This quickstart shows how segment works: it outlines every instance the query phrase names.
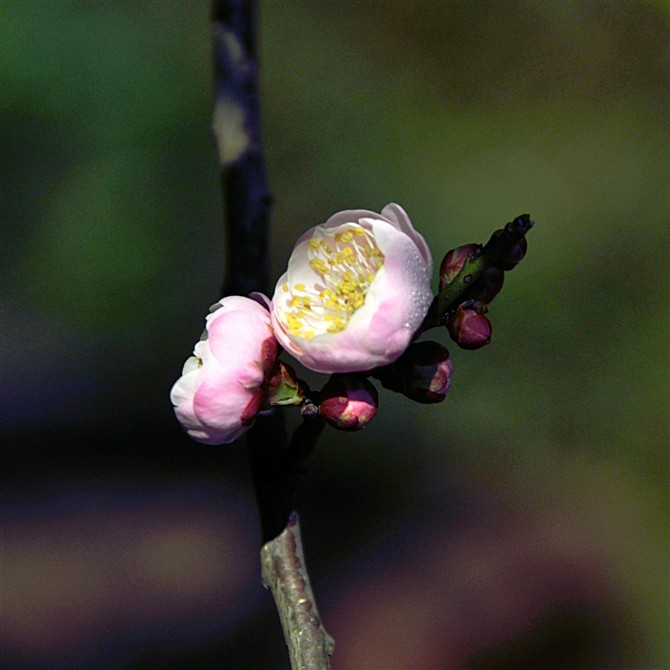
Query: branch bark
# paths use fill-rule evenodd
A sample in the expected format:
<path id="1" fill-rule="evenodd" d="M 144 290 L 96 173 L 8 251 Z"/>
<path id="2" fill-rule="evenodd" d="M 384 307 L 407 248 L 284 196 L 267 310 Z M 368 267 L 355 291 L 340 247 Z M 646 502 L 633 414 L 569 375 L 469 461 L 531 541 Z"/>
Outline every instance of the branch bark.
<path id="1" fill-rule="evenodd" d="M 245 295 L 251 292 L 266 290 L 269 286 L 269 233 L 272 198 L 266 178 L 261 139 L 260 106 L 258 87 L 258 65 L 256 51 L 256 3 L 252 0 L 215 0 L 213 7 L 213 47 L 215 78 L 215 102 L 213 116 L 213 129 L 217 142 L 220 164 L 227 238 L 227 257 L 224 295 L 236 294 Z"/>
<path id="2" fill-rule="evenodd" d="M 278 608 L 285 639 L 288 645 L 292 668 L 306 670 L 327 670 L 329 666 L 329 658 L 334 648 L 334 641 L 322 626 L 304 561 L 298 513 L 293 512 L 286 527 L 278 537 L 264 545 L 261 551 L 262 577 L 264 585 L 270 589 Z"/>

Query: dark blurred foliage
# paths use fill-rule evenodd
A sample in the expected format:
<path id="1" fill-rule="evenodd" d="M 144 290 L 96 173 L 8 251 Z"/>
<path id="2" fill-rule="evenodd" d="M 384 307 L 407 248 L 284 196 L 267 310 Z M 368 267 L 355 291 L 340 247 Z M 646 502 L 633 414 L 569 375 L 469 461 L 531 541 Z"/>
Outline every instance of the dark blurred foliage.
<path id="1" fill-rule="evenodd" d="M 492 306 L 493 342 L 481 352 L 454 351 L 454 384 L 444 405 L 422 407 L 382 390 L 379 416 L 361 435 L 327 432 L 313 460 L 300 498 L 307 555 L 324 620 L 337 641 L 333 668 L 564 669 L 657 669 L 668 664 L 668 207 L 669 15 L 665 2 L 505 1 L 497 2 L 270 0 L 260 4 L 264 132 L 270 180 L 276 199 L 273 238 L 274 275 L 279 276 L 296 236 L 340 209 L 401 203 L 431 244 L 437 264 L 447 248 L 480 241 L 515 215 L 529 210 L 538 224 L 529 234 L 529 253 Z M 3 296 L 2 356 L 3 542 L 3 664 L 9 668 L 287 668 L 279 624 L 258 582 L 257 525 L 243 444 L 209 449 L 186 440 L 177 427 L 167 397 L 222 283 L 224 250 L 216 155 L 210 134 L 211 80 L 208 4 L 200 1 L 4 0 L 0 3 Z"/>

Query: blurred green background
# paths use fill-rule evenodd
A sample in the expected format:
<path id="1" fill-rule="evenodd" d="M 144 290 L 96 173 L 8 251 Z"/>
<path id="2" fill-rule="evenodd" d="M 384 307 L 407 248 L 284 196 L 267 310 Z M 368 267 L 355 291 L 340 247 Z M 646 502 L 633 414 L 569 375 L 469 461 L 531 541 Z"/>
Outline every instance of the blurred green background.
<path id="1" fill-rule="evenodd" d="M 492 308 L 493 343 L 477 353 L 453 350 L 453 386 L 444 405 L 423 407 L 382 391 L 379 416 L 361 435 L 327 433 L 319 446 L 300 498 L 307 555 L 325 623 L 337 639 L 333 668 L 587 668 L 660 669 L 668 666 L 669 210 L 670 14 L 666 2 L 265 0 L 260 9 L 264 141 L 271 188 L 274 192 L 273 273 L 279 277 L 297 235 L 339 210 L 401 203 L 432 248 L 436 263 L 454 245 L 486 240 L 492 231 L 526 210 L 536 219 L 526 260 L 511 274 Z M 212 90 L 208 2 L 4 0 L 0 1 L 3 296 L 2 366 L 4 486 L 3 631 L 6 667 L 193 667 L 284 668 L 283 641 L 268 598 L 258 586 L 254 505 L 242 446 L 209 448 L 187 441 L 174 420 L 167 395 L 202 328 L 206 308 L 219 298 L 225 252 L 215 148 L 210 131 Z"/>

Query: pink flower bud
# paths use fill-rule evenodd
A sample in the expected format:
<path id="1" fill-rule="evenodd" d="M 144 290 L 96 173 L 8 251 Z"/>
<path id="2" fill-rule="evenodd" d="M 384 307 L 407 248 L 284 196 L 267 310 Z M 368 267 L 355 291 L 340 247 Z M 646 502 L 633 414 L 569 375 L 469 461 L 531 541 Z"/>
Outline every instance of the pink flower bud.
<path id="1" fill-rule="evenodd" d="M 448 321 L 446 325 L 451 337 L 461 348 L 473 350 L 489 344 L 492 331 L 492 327 L 490 321 L 482 314 L 478 313 L 475 309 L 459 306 L 456 312 Z"/>
<path id="2" fill-rule="evenodd" d="M 366 379 L 350 375 L 333 374 L 322 390 L 320 396 L 319 412 L 326 421 L 336 428 L 348 431 L 355 431 L 364 428 L 376 414 L 378 405 L 378 395 L 374 386 Z"/>
<path id="3" fill-rule="evenodd" d="M 177 418 L 191 438 L 199 442 L 213 445 L 230 443 L 237 439 L 252 425 L 263 399 L 267 376 L 275 364 L 278 347 L 272 332 L 269 310 L 254 299 L 237 296 L 222 298 L 207 317 L 204 336 L 195 346 L 194 355 L 185 362 L 181 378 L 174 384 L 170 395 Z"/>
<path id="4" fill-rule="evenodd" d="M 472 243 L 458 247 L 447 252 L 441 263 L 440 270 L 440 277 L 439 286 L 440 290 L 444 289 L 448 284 L 452 282 L 459 273 L 468 259 L 475 258 L 481 253 L 482 246 L 478 244 Z"/>
<path id="5" fill-rule="evenodd" d="M 287 272 L 277 282 L 272 304 L 272 323 L 277 338 L 284 349 L 312 371 L 334 373 L 359 372 L 385 365 L 397 359 L 405 350 L 421 325 L 433 299 L 431 288 L 432 261 L 426 241 L 413 227 L 405 211 L 396 204 L 388 204 L 380 214 L 366 210 L 346 210 L 333 215 L 325 224 L 310 229 L 298 240 L 289 260 Z"/>
<path id="6" fill-rule="evenodd" d="M 448 350 L 439 343 L 431 341 L 413 343 L 398 361 L 393 366 L 395 374 L 399 377 L 399 382 L 401 386 L 398 390 L 411 399 L 425 404 L 441 402 L 445 397 L 451 385 L 452 363 L 450 359 Z"/>

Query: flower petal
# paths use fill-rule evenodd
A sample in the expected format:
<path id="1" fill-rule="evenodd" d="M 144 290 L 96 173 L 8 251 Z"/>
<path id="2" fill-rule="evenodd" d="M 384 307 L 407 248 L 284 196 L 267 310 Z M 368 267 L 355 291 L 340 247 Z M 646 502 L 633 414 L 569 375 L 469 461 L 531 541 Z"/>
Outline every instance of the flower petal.
<path id="1" fill-rule="evenodd" d="M 399 205 L 395 203 L 390 203 L 382 209 L 382 216 L 384 216 L 412 239 L 421 254 L 424 261 L 427 267 L 428 274 L 432 276 L 433 262 L 430 250 L 424 238 L 419 232 L 414 229 L 408 216 L 404 209 Z"/>

